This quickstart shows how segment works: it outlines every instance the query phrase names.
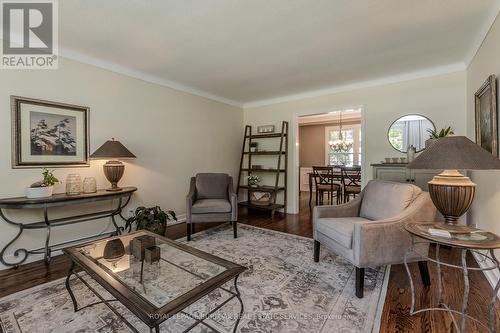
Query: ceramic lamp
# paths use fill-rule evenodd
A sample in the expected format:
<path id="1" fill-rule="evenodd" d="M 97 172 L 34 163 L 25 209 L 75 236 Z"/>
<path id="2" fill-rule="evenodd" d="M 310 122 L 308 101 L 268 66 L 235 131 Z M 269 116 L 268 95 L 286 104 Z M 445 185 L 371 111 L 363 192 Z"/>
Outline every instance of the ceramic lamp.
<path id="1" fill-rule="evenodd" d="M 438 210 L 444 216 L 446 223 L 446 229 L 453 232 L 469 232 L 474 229 L 467 226 L 457 225 L 458 219 L 467 212 L 473 201 L 476 188 L 476 184 L 472 182 L 470 178 L 462 174 L 457 170 L 485 170 L 500 169 L 500 160 L 496 157 L 467 138 L 463 136 L 451 136 L 437 140 L 418 156 L 413 162 L 409 163 L 407 167 L 411 169 L 444 169 L 444 171 L 435 177 L 428 183 L 429 187 L 429 193 L 434 204 Z"/>
<path id="2" fill-rule="evenodd" d="M 117 184 L 122 177 L 124 173 L 125 165 L 119 160 L 126 159 L 132 159 L 137 157 L 132 153 L 124 146 L 118 141 L 115 141 L 113 137 L 112 140 L 107 141 L 93 153 L 90 157 L 93 159 L 109 159 L 103 166 L 104 173 L 106 177 L 111 184 L 111 188 L 108 188 L 107 191 L 120 191 L 121 189 Z"/>

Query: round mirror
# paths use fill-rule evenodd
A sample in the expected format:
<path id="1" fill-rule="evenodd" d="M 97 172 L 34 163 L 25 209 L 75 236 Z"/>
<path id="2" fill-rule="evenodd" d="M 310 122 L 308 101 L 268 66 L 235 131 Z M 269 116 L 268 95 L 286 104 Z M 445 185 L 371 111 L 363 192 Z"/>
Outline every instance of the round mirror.
<path id="1" fill-rule="evenodd" d="M 409 114 L 401 117 L 392 123 L 387 134 L 389 142 L 395 149 L 405 154 L 410 146 L 414 146 L 417 152 L 421 151 L 425 149 L 425 141 L 430 138 L 428 130 L 435 130 L 435 127 L 431 120 L 424 116 L 415 114 Z"/>

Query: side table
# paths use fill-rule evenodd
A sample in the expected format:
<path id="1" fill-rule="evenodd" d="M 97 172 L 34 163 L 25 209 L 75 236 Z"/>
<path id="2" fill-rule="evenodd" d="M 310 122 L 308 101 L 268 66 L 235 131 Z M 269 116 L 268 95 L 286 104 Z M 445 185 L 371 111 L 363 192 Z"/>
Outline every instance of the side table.
<path id="1" fill-rule="evenodd" d="M 411 246 L 406 253 L 404 259 L 404 264 L 409 277 L 412 296 L 410 312 L 411 315 L 427 311 L 443 311 L 448 312 L 451 316 L 454 327 L 459 332 L 466 332 L 465 327 L 466 319 L 470 319 L 482 326 L 490 332 L 497 332 L 495 325 L 495 304 L 500 286 L 500 280 L 496 283 L 491 300 L 488 306 L 489 314 L 489 325 L 484 324 L 477 319 L 467 314 L 467 307 L 469 295 L 469 271 L 486 271 L 500 269 L 500 264 L 494 254 L 494 250 L 500 248 L 500 237 L 495 234 L 477 229 L 469 234 L 463 234 L 451 233 L 452 237 L 448 238 L 433 236 L 428 232 L 429 228 L 440 229 L 446 230 L 446 224 L 440 223 L 418 223 L 412 222 L 405 224 L 405 229 L 410 233 L 412 240 Z M 424 259 L 436 263 L 438 290 L 438 307 L 432 307 L 415 310 L 415 289 L 413 280 L 406 259 L 410 253 L 417 253 Z M 451 309 L 448 305 L 444 303 L 442 297 L 441 266 L 445 266 L 462 270 L 464 278 L 464 290 L 461 311 Z M 461 265 L 455 265 L 448 263 L 441 262 L 439 255 L 440 246 L 443 245 L 461 250 Z M 419 253 L 415 249 L 415 245 L 426 242 L 435 244 L 436 248 L 436 259 L 431 258 L 426 254 Z M 467 252 L 474 254 L 478 257 L 482 258 L 483 267 L 468 267 L 466 259 Z M 459 315 L 460 321 L 460 326 L 458 323 L 455 315 Z M 481 250 L 487 250 L 488 254 L 479 251 Z"/>

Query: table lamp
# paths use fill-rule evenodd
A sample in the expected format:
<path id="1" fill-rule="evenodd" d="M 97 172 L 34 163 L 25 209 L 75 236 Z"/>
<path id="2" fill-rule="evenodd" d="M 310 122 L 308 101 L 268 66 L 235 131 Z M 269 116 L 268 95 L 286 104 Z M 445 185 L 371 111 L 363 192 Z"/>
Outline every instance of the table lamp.
<path id="1" fill-rule="evenodd" d="M 118 191 L 123 190 L 116 185 L 122 177 L 124 172 L 125 166 L 119 159 L 132 159 L 137 157 L 132 153 L 124 146 L 118 141 L 115 141 L 113 137 L 112 140 L 107 141 L 93 153 L 90 157 L 93 159 L 110 159 L 103 166 L 104 173 L 106 177 L 111 184 L 111 188 L 105 189 L 108 191 Z"/>
<path id="2" fill-rule="evenodd" d="M 471 181 L 469 177 L 463 175 L 457 170 L 485 170 L 500 169 L 500 161 L 499 159 L 464 136 L 451 136 L 436 140 L 413 161 L 407 165 L 407 168 L 414 169 L 444 169 L 444 171 L 435 177 L 428 183 L 429 187 L 429 193 L 434 204 L 439 212 L 444 216 L 446 223 L 443 228 L 450 232 L 459 233 L 468 233 L 475 229 L 468 226 L 457 224 L 459 217 L 466 213 L 472 204 L 475 193 L 476 184 Z"/>

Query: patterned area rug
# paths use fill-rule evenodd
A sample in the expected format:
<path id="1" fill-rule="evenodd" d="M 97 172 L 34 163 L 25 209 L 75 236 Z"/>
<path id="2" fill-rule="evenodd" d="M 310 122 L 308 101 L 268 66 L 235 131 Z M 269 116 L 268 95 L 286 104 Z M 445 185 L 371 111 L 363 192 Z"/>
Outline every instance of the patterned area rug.
<path id="1" fill-rule="evenodd" d="M 240 224 L 238 240 L 233 239 L 230 226 L 223 226 L 196 234 L 189 245 L 243 265 L 249 269 L 240 276 L 238 283 L 244 304 L 245 310 L 237 331 L 242 333 L 267 332 L 271 333 L 306 332 L 371 332 L 384 302 L 385 292 L 383 285 L 385 268 L 366 269 L 365 296 L 359 300 L 354 294 L 354 267 L 340 257 L 322 248 L 320 264 L 312 261 L 313 243 L 311 239 L 248 226 Z M 74 314 L 63 278 L 31 289 L 14 294 L 0 300 L 0 326 L 4 333 L 71 332 L 130 332 L 129 328 L 104 304 L 96 305 Z M 239 303 L 234 299 L 223 306 L 207 319 L 210 326 L 222 332 L 232 332 L 235 316 L 239 311 Z M 197 318 L 204 316 L 228 298 L 228 292 L 218 289 L 189 307 L 186 311 Z M 180 315 L 172 318 L 162 324 L 160 332 L 182 332 L 195 321 L 191 318 Z M 99 300 L 80 280 L 72 279 L 73 290 L 82 306 Z M 117 302 L 112 304 L 140 332 L 149 332 L 149 328 Z M 106 298 L 113 298 L 86 275 L 86 280 Z M 209 327 L 197 325 L 192 332 L 213 332 Z M 229 282 L 225 288 L 235 289 Z"/>

